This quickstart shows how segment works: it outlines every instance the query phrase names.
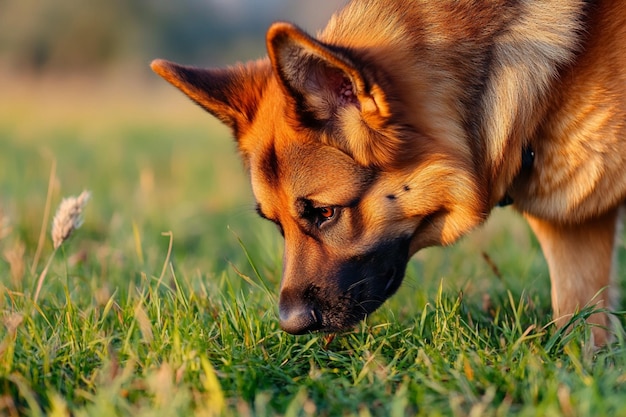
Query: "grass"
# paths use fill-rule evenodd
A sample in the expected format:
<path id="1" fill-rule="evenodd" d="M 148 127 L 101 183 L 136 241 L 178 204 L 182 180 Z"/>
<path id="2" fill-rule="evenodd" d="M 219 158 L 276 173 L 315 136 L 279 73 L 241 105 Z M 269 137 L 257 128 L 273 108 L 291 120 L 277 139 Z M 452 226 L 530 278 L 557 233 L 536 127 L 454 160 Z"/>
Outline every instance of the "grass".
<path id="1" fill-rule="evenodd" d="M 589 329 L 578 320 L 567 335 L 550 326 L 549 279 L 539 248 L 521 219 L 509 210 L 498 210 L 486 226 L 452 248 L 430 248 L 414 257 L 400 292 L 354 331 L 331 338 L 318 334 L 296 337 L 285 334 L 277 327 L 276 290 L 280 278 L 281 240 L 276 230 L 255 216 L 249 189 L 227 131 L 172 91 L 132 98 L 104 88 L 86 99 L 83 88 L 67 89 L 48 84 L 10 93 L 0 109 L 0 206 L 5 221 L 0 223 L 0 415 L 105 416 L 381 416 L 626 415 L 626 343 L 623 339 L 595 353 L 583 347 Z M 48 221 L 41 262 L 34 264 L 53 160 L 57 168 L 52 183 L 52 211 L 64 196 L 92 190 L 84 224 L 55 254 L 37 303 L 32 301 L 37 279 L 53 250 Z M 62 92 L 68 103 L 49 108 L 50 97 Z"/>

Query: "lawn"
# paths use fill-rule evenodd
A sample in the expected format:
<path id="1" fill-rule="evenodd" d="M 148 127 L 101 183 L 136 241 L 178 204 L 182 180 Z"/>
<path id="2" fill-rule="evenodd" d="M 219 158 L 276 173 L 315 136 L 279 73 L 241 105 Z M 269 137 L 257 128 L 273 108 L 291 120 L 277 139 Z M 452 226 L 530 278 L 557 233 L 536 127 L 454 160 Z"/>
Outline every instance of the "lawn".
<path id="1" fill-rule="evenodd" d="M 227 130 L 167 86 L 109 79 L 98 84 L 88 80 L 47 80 L 35 82 L 23 79 L 7 84 L 0 106 L 0 415 L 105 416 L 439 416 L 538 416 L 626 416 L 626 343 L 623 339 L 599 351 L 591 351 L 583 345 L 589 329 L 578 320 L 567 335 L 550 326 L 549 274 L 537 244 L 520 217 L 510 209 L 497 209 L 488 224 L 452 248 L 431 248 L 415 255 L 399 293 L 353 331 L 332 338 L 319 334 L 296 337 L 283 333 L 277 325 L 277 289 L 280 278 L 282 242 L 276 229 L 255 215 L 250 189 Z M 85 188 L 93 194 L 84 212 L 84 224 L 54 253 L 50 236 L 50 220 L 63 197 L 80 194 Z M 35 287 L 50 259 L 38 300 L 34 300 Z M 618 262 L 626 268 L 626 255 L 622 247 Z"/>

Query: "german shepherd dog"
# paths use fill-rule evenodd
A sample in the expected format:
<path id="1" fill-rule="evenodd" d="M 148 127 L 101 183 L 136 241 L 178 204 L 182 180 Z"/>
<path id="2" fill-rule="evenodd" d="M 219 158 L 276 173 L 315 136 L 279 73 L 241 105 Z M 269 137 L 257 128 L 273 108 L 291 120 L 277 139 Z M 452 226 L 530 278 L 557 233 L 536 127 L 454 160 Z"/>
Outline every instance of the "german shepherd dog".
<path id="1" fill-rule="evenodd" d="M 493 207 L 510 203 L 525 216 L 541 244 L 550 272 L 555 323 L 563 327 L 577 310 L 591 305 L 601 310 L 591 316 L 593 344 L 604 345 L 611 337 L 608 312 L 614 294 L 610 289 L 619 210 L 626 196 L 626 2 L 619 0 L 354 0 L 332 17 L 326 28 L 314 37 L 289 23 L 275 22 L 266 33 L 267 58 L 222 69 L 195 68 L 155 59 L 152 69 L 231 128 L 250 177 L 259 215 L 277 225 L 286 242 L 279 305 L 280 326 L 293 335 L 316 330 L 334 332 L 349 328 L 378 308 L 401 284 L 409 258 L 420 249 L 434 245 L 449 245 L 485 221 Z"/>

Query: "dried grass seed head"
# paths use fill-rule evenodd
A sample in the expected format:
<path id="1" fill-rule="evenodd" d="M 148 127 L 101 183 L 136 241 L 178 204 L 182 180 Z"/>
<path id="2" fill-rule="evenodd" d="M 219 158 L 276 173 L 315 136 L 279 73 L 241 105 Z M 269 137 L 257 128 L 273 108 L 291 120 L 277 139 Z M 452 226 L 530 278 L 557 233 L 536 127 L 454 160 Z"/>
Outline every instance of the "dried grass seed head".
<path id="1" fill-rule="evenodd" d="M 73 231 L 81 226 L 83 222 L 82 212 L 91 195 L 90 191 L 84 191 L 77 197 L 69 197 L 62 200 L 52 222 L 52 230 L 51 234 L 55 251 L 65 241 L 69 238 Z"/>

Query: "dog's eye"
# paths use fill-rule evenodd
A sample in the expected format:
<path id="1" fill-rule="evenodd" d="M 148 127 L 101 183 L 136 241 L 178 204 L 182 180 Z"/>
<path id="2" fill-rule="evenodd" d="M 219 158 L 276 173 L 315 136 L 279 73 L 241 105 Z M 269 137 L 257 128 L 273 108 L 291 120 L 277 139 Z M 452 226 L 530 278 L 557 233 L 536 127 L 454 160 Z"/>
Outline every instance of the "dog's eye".
<path id="1" fill-rule="evenodd" d="M 315 209 L 315 214 L 316 214 L 315 218 L 316 224 L 319 228 L 323 223 L 330 221 L 335 217 L 336 209 L 332 207 L 320 207 Z"/>
<path id="2" fill-rule="evenodd" d="M 299 203 L 300 204 L 299 209 L 301 218 L 310 224 L 316 227 L 320 227 L 324 224 L 336 218 L 339 210 L 333 206 L 316 206 L 310 201 L 302 199 Z"/>
<path id="3" fill-rule="evenodd" d="M 327 220 L 331 219 L 335 214 L 335 209 L 331 207 L 322 207 L 318 209 L 318 213 L 320 217 L 320 219 Z"/>

